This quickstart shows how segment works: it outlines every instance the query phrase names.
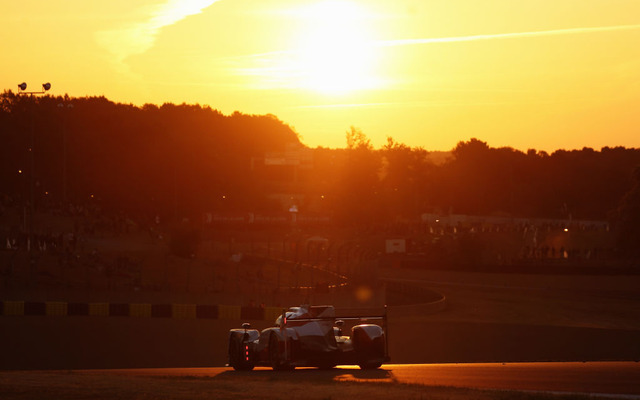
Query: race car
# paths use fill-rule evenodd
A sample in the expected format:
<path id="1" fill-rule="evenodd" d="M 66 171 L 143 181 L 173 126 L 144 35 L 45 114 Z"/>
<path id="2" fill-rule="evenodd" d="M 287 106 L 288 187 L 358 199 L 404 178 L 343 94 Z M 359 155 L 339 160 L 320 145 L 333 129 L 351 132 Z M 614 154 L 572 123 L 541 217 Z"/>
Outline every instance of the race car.
<path id="1" fill-rule="evenodd" d="M 259 331 L 251 328 L 249 323 L 242 324 L 242 329 L 233 329 L 229 331 L 228 352 L 229 360 L 228 365 L 236 370 L 245 371 L 251 370 L 256 366 L 267 366 L 279 371 L 284 370 L 292 370 L 298 367 L 315 367 L 327 370 L 338 365 L 358 365 L 363 369 L 376 369 L 390 360 L 388 352 L 386 307 L 384 315 L 336 317 L 334 306 L 314 306 L 304 305 L 299 307 L 292 307 L 282 312 L 275 322 L 275 326 Z M 350 336 L 343 335 L 344 320 L 352 322 L 367 322 L 371 320 L 381 320 L 382 326 L 369 323 L 361 323 L 352 327 Z"/>

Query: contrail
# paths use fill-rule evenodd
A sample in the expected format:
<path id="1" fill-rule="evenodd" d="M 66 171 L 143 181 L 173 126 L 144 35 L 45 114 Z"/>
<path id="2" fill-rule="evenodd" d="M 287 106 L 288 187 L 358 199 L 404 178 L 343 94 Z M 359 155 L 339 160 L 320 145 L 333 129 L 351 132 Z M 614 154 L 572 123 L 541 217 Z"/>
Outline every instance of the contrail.
<path id="1" fill-rule="evenodd" d="M 157 36 L 162 28 L 174 24 L 191 15 L 198 14 L 204 9 L 220 0 L 167 0 L 153 9 L 147 19 L 143 21 L 123 26 L 106 31 L 96 32 L 95 37 L 100 44 L 112 53 L 115 63 L 122 65 L 124 61 L 128 56 L 142 53 L 153 47 Z"/>
<path id="2" fill-rule="evenodd" d="M 390 40 L 385 40 L 363 43 L 364 46 L 379 47 L 407 46 L 412 45 L 428 44 L 451 43 L 501 39 L 518 38 L 538 37 L 606 32 L 640 30 L 640 24 L 635 25 L 624 25 L 597 27 L 570 28 L 540 31 L 522 32 L 495 34 L 486 34 L 462 36 L 435 38 L 402 39 Z M 288 55 L 298 53 L 298 50 L 283 50 L 279 51 L 275 51 L 231 57 L 238 60 L 250 58 L 258 58 L 269 59 L 275 56 Z"/>
<path id="3" fill-rule="evenodd" d="M 620 31 L 640 30 L 640 24 L 636 25 L 624 25 L 600 27 L 593 27 L 573 28 L 550 30 L 540 31 L 522 32 L 495 34 L 487 34 L 464 36 L 455 37 L 433 38 L 404 39 L 380 41 L 376 42 L 376 45 L 382 47 L 401 46 L 425 44 L 446 43 L 464 42 L 499 39 L 520 38 L 549 36 L 579 34 Z"/>

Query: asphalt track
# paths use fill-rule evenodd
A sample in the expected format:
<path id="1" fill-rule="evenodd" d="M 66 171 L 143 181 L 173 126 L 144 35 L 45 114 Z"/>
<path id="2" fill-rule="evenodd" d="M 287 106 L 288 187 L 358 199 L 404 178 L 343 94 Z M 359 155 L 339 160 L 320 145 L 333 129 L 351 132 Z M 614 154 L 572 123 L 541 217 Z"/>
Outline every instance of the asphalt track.
<path id="1" fill-rule="evenodd" d="M 332 370 L 302 369 L 284 372 L 275 372 L 268 368 L 258 368 L 249 372 L 237 372 L 229 368 L 179 368 L 104 370 L 86 370 L 80 373 L 87 374 L 141 376 L 182 376 L 211 377 L 219 380 L 236 379 L 243 375 L 256 378 L 270 376 L 277 373 L 280 378 L 312 382 L 343 381 L 415 384 L 429 386 L 441 386 L 465 388 L 587 394 L 594 396 L 609 396 L 619 398 L 640 399 L 640 362 L 565 362 L 563 363 L 503 363 L 453 364 L 394 364 L 384 365 L 381 369 L 364 371 L 355 366 L 340 366 Z"/>

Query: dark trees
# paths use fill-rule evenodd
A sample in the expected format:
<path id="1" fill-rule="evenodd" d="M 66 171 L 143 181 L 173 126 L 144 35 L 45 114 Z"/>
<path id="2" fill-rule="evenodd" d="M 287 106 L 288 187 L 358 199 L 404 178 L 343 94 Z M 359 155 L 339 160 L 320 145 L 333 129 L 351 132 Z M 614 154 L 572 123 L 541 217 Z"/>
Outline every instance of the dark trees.
<path id="1" fill-rule="evenodd" d="M 66 181 L 67 200 L 77 203 L 99 201 L 102 206 L 124 211 L 145 212 L 170 216 L 198 216 L 202 211 L 271 213 L 280 209 L 274 197 L 295 194 L 301 213 L 312 211 L 345 223 L 383 223 L 404 219 L 417 220 L 422 213 L 446 213 L 602 220 L 620 204 L 620 199 L 629 191 L 620 210 L 620 222 L 634 220 L 631 170 L 640 163 L 640 150 L 621 148 L 558 150 L 551 154 L 534 150 L 524 152 L 509 148 L 493 148 L 478 139 L 458 143 L 449 158 L 396 142 L 391 138 L 377 151 L 363 132 L 353 127 L 347 131 L 347 149 L 305 149 L 292 129 L 272 115 L 256 116 L 237 113 L 227 116 L 208 107 L 172 104 L 136 106 L 114 103 L 102 97 L 77 98 L 55 97 L 28 98 L 5 92 L 0 97 L 0 193 L 4 203 L 24 204 L 29 199 L 30 157 L 30 133 L 34 132 L 36 202 L 59 201 Z M 264 175 L 251 168 L 252 164 L 264 158 L 266 153 L 287 153 L 293 146 L 314 157 L 302 167 L 285 166 L 284 172 L 295 171 L 296 178 L 280 182 L 264 182 Z M 622 230 L 634 238 L 630 226 Z"/>
<path id="2" fill-rule="evenodd" d="M 640 151 L 636 149 L 614 148 L 604 148 L 599 152 L 589 148 L 571 151 L 559 150 L 550 155 L 532 150 L 525 153 L 509 148 L 493 148 L 476 139 L 465 142 L 460 142 L 453 151 L 453 159 L 443 165 L 440 174 L 442 191 L 438 200 L 440 206 L 447 210 L 447 204 L 455 213 L 470 214 L 504 214 L 526 217 L 605 219 L 608 212 L 616 207 L 618 202 L 629 186 L 629 173 L 640 161 Z"/>
<path id="3" fill-rule="evenodd" d="M 634 170 L 633 177 L 633 183 L 630 190 L 624 196 L 621 201 L 619 206 L 614 214 L 617 244 L 624 255 L 637 257 L 640 256 L 640 166 Z"/>
<path id="4" fill-rule="evenodd" d="M 34 176 L 38 183 L 38 200 L 47 195 L 50 201 L 61 202 L 63 167 L 66 163 L 67 201 L 78 203 L 100 200 L 102 206 L 127 211 L 190 215 L 198 215 L 201 211 L 214 209 L 222 195 L 234 200 L 231 204 L 240 209 L 250 208 L 262 199 L 251 180 L 251 157 L 263 156 L 265 152 L 284 149 L 288 143 L 299 143 L 297 133 L 273 116 L 256 116 L 237 113 L 226 116 L 215 110 L 197 105 L 146 105 L 142 107 L 114 103 L 102 97 L 76 98 L 51 97 L 29 98 L 6 92 L 0 96 L 0 149 L 2 192 L 13 199 L 24 198 L 24 177 L 16 172 L 26 170 L 29 133 L 32 125 L 35 138 L 35 165 Z M 73 109 L 57 106 L 73 103 Z"/>
<path id="5" fill-rule="evenodd" d="M 367 223 L 376 222 L 380 214 L 379 184 L 378 173 L 380 166 L 380 157 L 373 149 L 369 140 L 359 129 L 352 127 L 346 134 L 347 146 L 344 163 L 340 175 L 336 181 L 337 186 L 336 190 L 337 212 L 338 218 L 343 221 L 359 223 Z"/>

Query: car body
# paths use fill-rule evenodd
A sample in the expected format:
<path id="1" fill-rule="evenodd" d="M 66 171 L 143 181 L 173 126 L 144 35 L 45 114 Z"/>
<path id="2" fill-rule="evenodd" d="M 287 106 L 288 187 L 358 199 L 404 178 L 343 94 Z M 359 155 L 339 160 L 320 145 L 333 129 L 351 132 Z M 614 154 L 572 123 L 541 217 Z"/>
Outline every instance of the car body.
<path id="1" fill-rule="evenodd" d="M 336 317 L 334 306 L 312 306 L 305 305 L 298 307 L 292 307 L 281 314 L 275 321 L 275 326 L 260 331 L 253 329 L 246 323 L 242 325 L 242 329 L 232 329 L 229 333 L 229 365 L 236 370 L 251 370 L 256 366 L 268 366 L 276 370 L 289 370 L 300 367 L 332 368 L 337 365 L 358 365 L 363 369 L 374 369 L 389 361 L 386 331 L 386 307 L 384 315 Z M 371 320 L 382 320 L 382 326 L 369 323 L 360 323 L 352 326 L 350 336 L 343 335 L 344 320 L 360 322 L 367 322 Z"/>

